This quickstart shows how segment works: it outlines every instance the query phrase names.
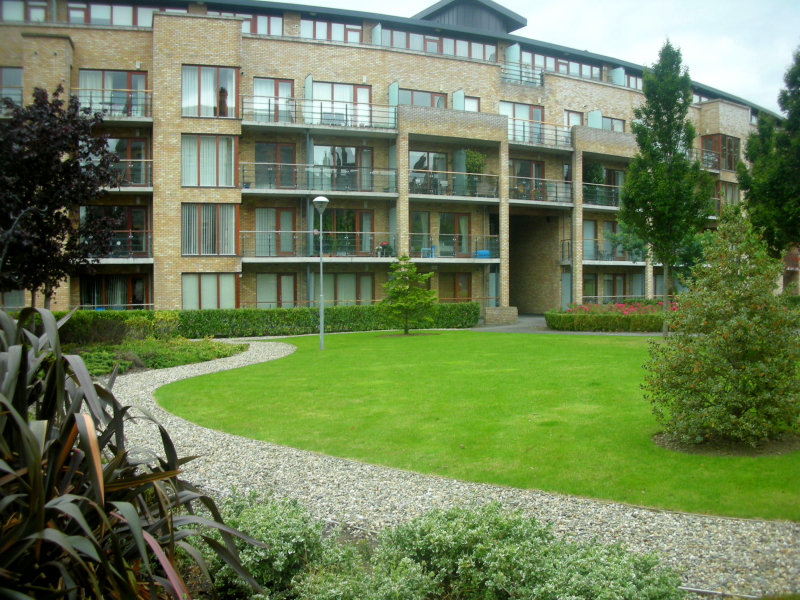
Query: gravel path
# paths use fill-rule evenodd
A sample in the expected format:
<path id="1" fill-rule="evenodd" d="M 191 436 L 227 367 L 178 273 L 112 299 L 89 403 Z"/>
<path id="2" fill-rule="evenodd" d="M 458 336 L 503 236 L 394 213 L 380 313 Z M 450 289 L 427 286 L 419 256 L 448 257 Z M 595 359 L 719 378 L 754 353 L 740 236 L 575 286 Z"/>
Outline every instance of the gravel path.
<path id="1" fill-rule="evenodd" d="M 273 490 L 278 497 L 295 498 L 307 506 L 318 517 L 369 530 L 378 530 L 404 522 L 431 509 L 474 505 L 497 500 L 507 507 L 520 509 L 541 521 L 552 523 L 556 534 L 568 534 L 585 541 L 622 542 L 636 552 L 658 552 L 664 561 L 683 572 L 687 587 L 745 595 L 753 595 L 800 592 L 800 523 L 722 518 L 647 509 L 621 504 L 483 484 L 476 484 L 355 462 L 231 435 L 197 426 L 160 409 L 153 400 L 153 392 L 162 385 L 186 378 L 272 360 L 291 354 L 296 347 L 283 342 L 250 342 L 250 349 L 236 356 L 205 363 L 120 376 L 113 390 L 122 404 L 138 403 L 149 410 L 169 431 L 179 455 L 202 455 L 185 467 L 184 478 L 217 494 L 226 492 L 235 486 L 238 490 Z M 154 426 L 142 420 L 128 426 L 131 442 L 155 449 L 161 446 Z"/>

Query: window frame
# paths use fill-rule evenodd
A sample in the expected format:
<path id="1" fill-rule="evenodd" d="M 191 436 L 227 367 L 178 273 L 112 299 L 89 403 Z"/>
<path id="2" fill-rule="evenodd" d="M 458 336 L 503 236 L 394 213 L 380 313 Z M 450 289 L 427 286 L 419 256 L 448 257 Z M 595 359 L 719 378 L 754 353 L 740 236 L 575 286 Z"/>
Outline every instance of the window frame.
<path id="1" fill-rule="evenodd" d="M 260 272 L 256 273 L 256 308 L 264 310 L 269 310 L 275 308 L 295 308 L 299 306 L 298 293 L 298 274 L 295 272 L 271 272 Z M 258 296 L 258 278 L 267 275 L 275 275 L 277 282 L 276 290 L 277 294 L 277 298 L 275 302 L 267 301 L 259 301 Z M 292 277 L 292 283 L 293 301 L 283 300 L 283 277 Z M 260 306 L 263 304 L 275 304 L 275 306 Z"/>
<path id="2" fill-rule="evenodd" d="M 0 67 L 0 98 L 11 98 L 17 105 L 21 106 L 24 101 L 24 71 L 22 67 Z M 6 71 L 19 71 L 20 85 L 18 86 L 4 85 L 3 82 L 5 78 Z M 5 90 L 19 90 L 18 96 L 4 95 Z M 6 110 L 2 107 L 0 107 L 0 115 L 5 114 Z"/>
<path id="3" fill-rule="evenodd" d="M 602 130 L 623 133 L 625 133 L 625 120 L 612 117 L 602 116 Z M 605 127 L 608 122 L 609 127 Z M 620 129 L 615 128 L 620 126 Z"/>
<path id="4" fill-rule="evenodd" d="M 741 158 L 741 142 L 740 138 L 719 133 L 715 134 L 701 136 L 701 148 L 705 150 L 710 150 L 719 154 L 719 169 L 732 172 L 736 170 L 737 165 Z M 712 146 L 710 149 L 705 147 L 710 140 Z"/>
<path id="5" fill-rule="evenodd" d="M 208 273 L 204 272 L 196 273 L 189 273 L 181 272 L 182 294 L 182 308 L 183 306 L 183 289 L 185 285 L 185 277 L 195 276 L 197 280 L 198 302 L 198 310 L 211 309 L 219 310 L 221 296 L 220 295 L 220 276 L 228 275 L 233 276 L 235 292 L 234 308 L 240 308 L 240 277 L 241 273 L 235 272 L 214 272 Z M 202 276 L 217 275 L 217 291 L 216 306 L 212 307 L 204 307 L 202 304 Z M 192 309 L 187 309 L 183 308 L 183 310 L 194 310 Z"/>
<path id="6" fill-rule="evenodd" d="M 399 89 L 398 105 L 409 106 L 417 106 L 433 108 L 440 108 L 447 109 L 447 94 L 443 93 L 431 92 L 423 90 L 415 90 L 404 88 Z M 423 104 L 415 104 L 414 101 L 415 94 L 429 94 L 431 98 L 431 102 L 430 106 Z M 403 92 L 411 93 L 411 104 L 404 103 L 399 99 Z M 436 106 L 436 102 L 437 98 L 444 100 L 444 106 L 440 107 Z"/>
<path id="7" fill-rule="evenodd" d="M 464 108 L 465 112 L 481 112 L 480 109 L 481 101 L 480 97 L 465 96 L 464 100 L 465 100 Z M 470 110 L 467 106 L 468 101 L 473 101 L 477 102 L 477 110 Z"/>
<path id="8" fill-rule="evenodd" d="M 0 22 L 9 23 L 19 23 L 23 22 L 28 23 L 46 23 L 49 10 L 47 2 L 40 0 L 3 0 L 0 4 Z M 11 19 L 7 20 L 3 17 L 5 3 L 12 1 L 18 2 L 23 4 L 23 20 L 15 20 Z M 43 10 L 44 14 L 41 20 L 37 19 L 35 20 L 31 18 L 32 11 L 36 10 Z"/>
<path id="9" fill-rule="evenodd" d="M 564 125 L 568 127 L 576 126 L 583 126 L 583 121 L 584 113 L 580 111 L 566 110 L 564 112 Z M 576 124 L 571 124 L 570 122 L 574 116 L 578 116 L 580 122 Z"/>
<path id="10" fill-rule="evenodd" d="M 181 203 L 181 256 L 218 256 L 227 257 L 240 255 L 240 203 L 189 203 Z M 197 253 L 185 253 L 186 242 L 184 225 L 187 218 L 184 211 L 187 206 L 196 206 L 197 228 L 196 236 Z M 233 238 L 233 253 L 222 253 L 223 239 L 221 206 L 233 206 L 234 229 L 232 234 Z M 214 235 L 216 240 L 214 252 L 204 252 L 204 236 L 203 231 L 207 227 L 204 223 L 204 210 L 200 207 L 211 206 L 216 208 L 215 215 L 216 225 Z"/>
<path id="11" fill-rule="evenodd" d="M 127 302 L 123 305 L 125 310 L 137 310 L 136 305 L 132 303 L 133 297 L 133 280 L 140 278 L 144 281 L 144 302 L 141 308 L 142 309 L 153 304 L 152 297 L 152 276 L 147 273 L 130 273 L 126 274 L 107 274 L 81 275 L 79 279 L 81 307 L 105 307 L 112 306 L 108 301 L 108 285 L 109 277 L 123 277 L 127 280 L 126 298 Z M 102 283 L 101 300 L 102 304 L 86 305 L 83 302 L 84 285 L 90 279 L 99 279 Z"/>
<path id="12" fill-rule="evenodd" d="M 238 187 L 239 183 L 239 136 L 195 134 L 181 134 L 181 140 L 182 144 L 181 153 L 181 157 L 182 163 L 184 158 L 183 151 L 183 140 L 189 137 L 194 137 L 197 141 L 197 184 L 188 184 L 184 183 L 183 163 L 181 171 L 181 187 L 200 188 L 224 188 L 229 189 Z M 212 137 L 216 139 L 216 143 L 215 180 L 218 184 L 211 186 L 201 184 L 203 170 L 201 161 L 202 151 L 200 140 L 205 137 Z M 233 180 L 231 185 L 220 185 L 220 140 L 223 138 L 231 138 L 233 142 L 232 154 L 233 164 L 231 164 Z"/>
<path id="13" fill-rule="evenodd" d="M 439 301 L 441 303 L 459 303 L 470 302 L 472 299 L 472 272 L 453 272 L 447 271 L 439 273 L 439 282 L 437 294 L 441 292 L 442 286 L 442 277 L 453 277 L 453 291 L 456 297 L 442 299 L 440 296 Z M 458 296 L 458 281 L 460 277 L 466 277 L 467 281 L 466 288 L 467 296 L 463 297 Z"/>
<path id="14" fill-rule="evenodd" d="M 301 18 L 300 25 L 300 38 L 321 41 L 329 41 L 343 43 L 362 43 L 363 37 L 363 25 L 357 25 L 352 23 L 318 20 L 315 18 Z M 341 26 L 343 31 L 343 40 L 338 40 L 333 38 L 333 32 L 334 26 Z M 304 23 L 312 23 L 312 37 L 304 36 L 302 32 Z M 325 37 L 320 37 L 321 32 L 318 30 L 319 26 L 325 26 Z M 349 40 L 351 34 L 357 34 L 357 40 Z"/>
<path id="15" fill-rule="evenodd" d="M 181 64 L 181 118 L 202 118 L 239 119 L 240 102 L 241 69 L 236 67 L 213 65 Z M 213 107 L 214 115 L 201 115 L 203 108 L 202 101 L 202 77 L 203 69 L 216 69 L 215 87 L 216 91 L 213 96 L 215 101 Z M 183 101 L 186 97 L 184 86 L 184 69 L 197 69 L 197 114 L 187 114 Z M 225 89 L 220 85 L 222 69 L 232 71 L 235 79 L 234 102 L 232 108 L 226 104 L 226 112 L 232 114 L 221 115 L 221 90 Z M 231 90 L 226 90 L 227 94 L 226 98 L 230 98 Z"/>

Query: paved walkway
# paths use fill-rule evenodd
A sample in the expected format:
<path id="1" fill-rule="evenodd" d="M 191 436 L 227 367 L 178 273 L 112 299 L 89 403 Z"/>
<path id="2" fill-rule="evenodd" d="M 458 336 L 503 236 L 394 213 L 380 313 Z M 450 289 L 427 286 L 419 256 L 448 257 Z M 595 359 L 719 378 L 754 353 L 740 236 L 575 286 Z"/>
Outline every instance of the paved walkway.
<path id="1" fill-rule="evenodd" d="M 546 325 L 544 316 L 539 314 L 520 314 L 517 322 L 509 325 L 480 325 L 471 329 L 475 331 L 492 332 L 523 333 L 554 334 L 561 335 L 595 335 L 649 337 L 661 336 L 657 333 L 618 332 L 577 332 L 549 330 Z"/>

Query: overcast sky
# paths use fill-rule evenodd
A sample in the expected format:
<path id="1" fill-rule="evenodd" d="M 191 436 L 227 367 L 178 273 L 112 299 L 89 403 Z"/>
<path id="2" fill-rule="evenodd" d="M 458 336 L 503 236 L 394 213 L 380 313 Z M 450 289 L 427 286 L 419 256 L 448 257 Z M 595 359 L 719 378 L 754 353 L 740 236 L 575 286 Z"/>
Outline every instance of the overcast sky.
<path id="1" fill-rule="evenodd" d="M 495 0 L 500 4 L 527 19 L 529 25 L 513 34 L 588 51 L 642 65 L 652 65 L 657 59 L 658 52 L 667 37 L 682 50 L 684 62 L 694 80 L 753 102 L 764 108 L 778 112 L 777 93 L 784 87 L 783 76 L 792 59 L 792 54 L 800 45 L 800 0 L 548 0 Z M 409 18 L 433 4 L 438 0 L 405 0 L 397 3 L 371 0 L 310 0 L 301 4 L 358 10 Z"/>

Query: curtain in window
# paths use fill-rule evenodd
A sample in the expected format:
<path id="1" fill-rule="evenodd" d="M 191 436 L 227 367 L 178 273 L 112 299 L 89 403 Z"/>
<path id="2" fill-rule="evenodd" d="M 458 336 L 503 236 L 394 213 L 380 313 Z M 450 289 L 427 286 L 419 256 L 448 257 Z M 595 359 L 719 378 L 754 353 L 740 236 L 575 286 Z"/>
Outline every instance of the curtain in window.
<path id="1" fill-rule="evenodd" d="M 98 306 L 103 304 L 102 295 L 102 277 L 88 276 L 82 276 L 80 280 L 81 306 L 86 307 L 91 307 Z"/>
<path id="2" fill-rule="evenodd" d="M 123 276 L 106 276 L 106 303 L 111 310 L 123 310 L 127 308 L 127 277 Z"/>
<path id="3" fill-rule="evenodd" d="M 373 215 L 369 212 L 359 212 L 360 219 L 359 228 L 360 233 L 359 238 L 360 243 L 359 252 L 366 253 L 371 253 L 373 248 L 373 237 L 371 234 L 373 230 L 372 219 Z"/>
<path id="4" fill-rule="evenodd" d="M 274 99 L 275 83 L 274 79 L 254 78 L 254 97 L 253 101 L 254 121 L 274 121 L 274 115 L 275 97 Z"/>
<path id="5" fill-rule="evenodd" d="M 196 310 L 200 308 L 199 283 L 199 275 L 195 274 L 182 274 L 182 306 L 183 310 Z"/>
<path id="6" fill-rule="evenodd" d="M 219 205 L 219 219 L 220 223 L 219 230 L 219 253 L 223 255 L 231 255 L 235 254 L 236 243 L 235 242 L 236 229 L 235 216 L 235 205 Z"/>
<path id="7" fill-rule="evenodd" d="M 209 67 L 204 67 L 200 69 L 201 73 L 200 90 L 200 116 L 207 117 L 212 117 L 216 115 L 218 93 L 217 74 L 217 68 Z"/>
<path id="8" fill-rule="evenodd" d="M 294 225 L 294 214 L 288 210 L 283 210 L 280 214 L 280 231 L 284 233 L 279 234 L 280 253 L 289 254 L 294 253 L 294 235 L 293 231 Z"/>
<path id="9" fill-rule="evenodd" d="M 353 100 L 354 102 L 354 86 L 345 84 L 334 84 L 333 89 L 333 100 L 334 98 L 333 111 L 337 124 L 352 126 L 354 115 Z"/>
<path id="10" fill-rule="evenodd" d="M 102 109 L 102 99 L 103 77 L 102 71 L 81 70 L 79 74 L 79 86 L 81 90 L 79 94 L 79 100 L 83 108 L 87 107 L 94 111 Z"/>
<path id="11" fill-rule="evenodd" d="M 236 308 L 236 274 L 231 273 L 229 274 L 219 274 L 219 308 L 224 309 Z"/>
<path id="12" fill-rule="evenodd" d="M 232 187 L 234 184 L 234 137 L 219 137 L 219 186 Z"/>
<path id="13" fill-rule="evenodd" d="M 214 136 L 200 136 L 200 186 L 217 186 L 217 138 Z"/>
<path id="14" fill-rule="evenodd" d="M 374 279 L 372 274 L 361 274 L 359 277 L 359 304 L 364 305 L 369 305 L 373 304 L 373 300 Z"/>
<path id="15" fill-rule="evenodd" d="M 340 306 L 346 306 L 355 305 L 357 300 L 356 274 L 338 274 L 336 284 L 337 289 L 336 304 Z"/>
<path id="16" fill-rule="evenodd" d="M 198 205 L 194 204 L 182 204 L 182 254 L 187 255 L 194 255 L 198 254 Z"/>
<path id="17" fill-rule="evenodd" d="M 182 116 L 198 116 L 198 87 L 199 89 L 198 75 L 199 67 L 184 66 L 182 69 Z"/>
<path id="18" fill-rule="evenodd" d="M 276 248 L 276 214 L 276 209 L 272 208 L 256 208 L 256 256 L 273 256 L 277 255 Z"/>
<path id="19" fill-rule="evenodd" d="M 469 216 L 465 215 L 458 215 L 458 252 L 462 254 L 468 254 L 470 251 L 469 228 Z"/>
<path id="20" fill-rule="evenodd" d="M 257 274 L 257 308 L 262 309 L 277 308 L 278 304 L 278 274 Z"/>
<path id="21" fill-rule="evenodd" d="M 197 136 L 182 136 L 182 186 L 198 186 L 198 157 Z"/>
<path id="22" fill-rule="evenodd" d="M 200 204 L 201 212 L 201 254 L 206 255 L 213 255 L 218 253 L 218 228 L 217 213 L 218 205 L 212 204 Z"/>
<path id="23" fill-rule="evenodd" d="M 236 73 L 234 68 L 220 68 L 219 96 L 219 116 L 224 117 L 237 117 L 236 106 L 237 89 L 236 82 Z"/>
<path id="24" fill-rule="evenodd" d="M 128 72 L 105 71 L 104 76 L 104 81 L 103 106 L 111 115 L 120 116 L 126 116 L 128 108 Z"/>
<path id="25" fill-rule="evenodd" d="M 218 274 L 200 274 L 200 307 L 203 309 L 213 309 L 218 308 Z"/>

